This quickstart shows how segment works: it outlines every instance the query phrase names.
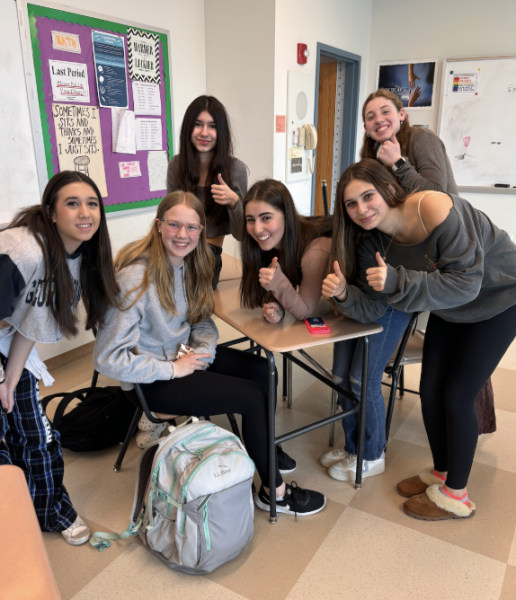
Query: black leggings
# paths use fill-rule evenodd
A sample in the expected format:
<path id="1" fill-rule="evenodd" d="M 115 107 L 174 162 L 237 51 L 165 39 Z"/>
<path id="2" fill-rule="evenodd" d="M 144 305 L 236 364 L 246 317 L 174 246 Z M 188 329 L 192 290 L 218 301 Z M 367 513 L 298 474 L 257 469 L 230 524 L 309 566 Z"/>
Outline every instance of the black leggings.
<path id="1" fill-rule="evenodd" d="M 212 287 L 214 291 L 217 288 L 219 280 L 222 267 L 222 257 L 221 257 L 223 249 L 219 247 L 212 244 L 208 244 L 213 253 L 214 257 Z"/>
<path id="2" fill-rule="evenodd" d="M 242 434 L 244 443 L 264 485 L 268 486 L 267 434 L 268 368 L 266 359 L 255 355 L 229 348 L 218 347 L 214 363 L 205 371 L 196 371 L 189 376 L 167 381 L 157 381 L 151 384 L 141 384 L 150 409 L 155 412 L 193 416 L 208 416 L 232 413 L 242 414 Z M 279 487 L 283 482 L 276 463 L 276 486 Z M 135 397 L 136 393 L 132 390 L 129 395 Z"/>
<path id="3" fill-rule="evenodd" d="M 516 335 L 516 304 L 495 317 L 478 323 L 450 323 L 432 313 L 429 319 L 424 344 L 421 384 L 420 388 L 424 423 L 432 453 L 435 470 L 448 472 L 446 483 L 451 489 L 461 489 L 466 487 L 474 456 L 478 437 L 478 423 L 475 401 L 482 388 L 493 372 Z"/>

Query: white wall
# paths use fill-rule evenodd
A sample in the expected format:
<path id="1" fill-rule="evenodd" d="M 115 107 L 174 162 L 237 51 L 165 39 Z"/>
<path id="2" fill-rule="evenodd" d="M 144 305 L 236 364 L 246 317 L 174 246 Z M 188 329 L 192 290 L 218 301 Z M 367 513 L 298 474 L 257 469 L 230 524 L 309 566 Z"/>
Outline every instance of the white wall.
<path id="1" fill-rule="evenodd" d="M 377 63 L 382 61 L 458 58 L 467 57 L 507 55 L 516 55 L 516 47 L 514 43 L 514 26 L 516 22 L 516 3 L 512 0 L 492 0 L 488 2 L 481 0 L 434 0 L 430 3 L 426 0 L 374 0 L 373 11 L 367 93 L 376 90 Z M 462 196 L 488 215 L 495 223 L 509 232 L 516 240 L 516 195 L 504 195 L 467 192 L 460 192 Z M 409 111 L 411 123 L 426 123 L 437 133 L 438 109 L 432 110 Z"/>
<path id="2" fill-rule="evenodd" d="M 187 106 L 194 98 L 206 92 L 206 75 L 204 29 L 204 0 L 154 0 L 148 3 L 136 0 L 66 0 L 66 4 L 75 9 L 96 12 L 108 18 L 129 20 L 145 25 L 168 29 L 170 33 L 170 57 L 172 85 L 172 108 L 174 132 L 174 147 L 177 147 L 179 127 Z M 122 246 L 147 232 L 153 216 L 153 211 L 135 215 L 110 217 L 108 224 L 115 254 Z M 64 340 L 54 345 L 37 345 L 42 358 L 46 359 L 91 341 L 91 333 L 85 332 L 73 340 Z M 9 36 L 0 35 L 0 58 L 3 64 L 8 60 L 14 65 L 21 65 L 21 50 L 13 46 Z M 0 0 L 0 21 L 3 27 L 8 26 L 11 34 L 17 26 L 14 0 Z M 33 181 L 34 157 L 29 155 L 24 178 L 20 175 L 20 184 L 36 186 Z M 25 128 L 13 127 L 13 145 L 14 150 L 31 133 Z M 0 120 L 9 119 L 12 111 L 4 95 L 0 93 Z M 13 149 L 14 161 L 6 166 L 11 169 L 18 168 L 20 159 Z M 18 113 L 28 116 L 28 105 L 23 103 Z M 16 189 L 2 189 L 1 202 L 5 194 L 17 193 Z M 21 79 L 18 85 L 24 85 Z M 36 196 L 32 202 L 38 202 Z M 2 144 L 6 143 L 3 136 Z"/>
<path id="3" fill-rule="evenodd" d="M 313 76 L 313 83 L 309 93 L 315 97 L 316 46 L 318 42 L 361 56 L 360 105 L 365 100 L 367 89 L 372 8 L 372 0 L 280 0 L 276 0 L 276 33 L 275 80 L 274 111 L 276 115 L 285 115 L 287 107 L 287 70 L 300 70 Z M 311 196 L 312 180 L 287 184 L 301 213 L 309 214 L 311 210 Z M 274 133 L 274 178 L 285 182 L 286 144 L 286 134 Z M 297 65 L 297 43 L 306 43 L 311 54 L 306 65 Z"/>

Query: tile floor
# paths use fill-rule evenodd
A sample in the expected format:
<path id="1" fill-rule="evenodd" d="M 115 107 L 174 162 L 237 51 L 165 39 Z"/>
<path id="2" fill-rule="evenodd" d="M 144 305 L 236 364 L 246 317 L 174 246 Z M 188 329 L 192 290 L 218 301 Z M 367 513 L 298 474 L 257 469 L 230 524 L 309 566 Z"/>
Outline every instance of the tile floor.
<path id="1" fill-rule="evenodd" d="M 326 427 L 286 443 L 284 447 L 299 463 L 293 478 L 303 486 L 322 490 L 328 497 L 327 508 L 313 517 L 297 520 L 280 514 L 277 525 L 269 525 L 267 514 L 256 510 L 254 538 L 238 558 L 205 577 L 194 577 L 171 571 L 144 549 L 137 537 L 115 543 L 101 554 L 87 545 L 72 549 L 56 534 L 43 535 L 63 600 L 132 600 L 170 597 L 185 600 L 296 600 L 309 599 L 424 600 L 437 598 L 455 600 L 513 600 L 516 596 L 516 445 L 513 435 L 516 424 L 516 407 L 513 390 L 516 386 L 516 344 L 507 354 L 493 377 L 499 431 L 480 439 L 469 485 L 470 495 L 477 505 L 476 517 L 463 521 L 428 523 L 409 519 L 402 511 L 403 500 L 395 491 L 396 482 L 430 464 L 430 454 L 422 424 L 418 397 L 410 394 L 396 403 L 385 474 L 365 480 L 363 489 L 355 492 L 353 484 L 331 480 L 317 458 L 328 450 L 328 432 Z M 128 524 L 133 498 L 135 474 L 140 450 L 132 443 L 120 472 L 111 470 L 119 448 L 93 453 L 78 454 L 65 450 L 65 482 L 76 508 L 94 530 L 123 532 Z M 277 432 L 289 430 L 329 414 L 329 395 L 324 386 L 294 366 L 294 407 L 290 411 L 280 399 L 277 414 Z M 73 390 L 90 384 L 92 361 L 88 359 L 52 374 L 57 379 L 51 391 Z M 312 353 L 323 365 L 331 366 L 331 347 L 320 347 Z M 419 366 L 407 367 L 406 386 L 418 389 Z M 217 320 L 223 341 L 236 337 L 233 329 Z M 226 417 L 214 418 L 215 422 L 228 428 Z M 338 427 L 337 447 L 343 445 L 343 433 Z M 109 383 L 102 376 L 99 384 Z"/>

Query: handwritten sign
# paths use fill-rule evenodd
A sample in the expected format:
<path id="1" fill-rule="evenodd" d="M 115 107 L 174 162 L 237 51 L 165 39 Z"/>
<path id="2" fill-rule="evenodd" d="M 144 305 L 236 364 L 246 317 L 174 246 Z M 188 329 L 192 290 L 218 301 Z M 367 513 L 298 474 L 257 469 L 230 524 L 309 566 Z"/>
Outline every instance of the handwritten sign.
<path id="1" fill-rule="evenodd" d="M 61 32 L 57 31 L 51 31 L 52 39 L 52 45 L 55 50 L 59 50 L 81 54 L 81 49 L 80 44 L 79 35 L 68 33 Z"/>
<path id="2" fill-rule="evenodd" d="M 49 65 L 53 100 L 58 101 L 79 102 L 90 103 L 90 95 L 88 81 L 87 65 L 83 63 L 78 63 L 61 61 L 49 60 Z"/>
<path id="3" fill-rule="evenodd" d="M 101 130 L 98 107 L 56 104 L 52 104 L 52 109 L 56 134 L 55 138 L 60 170 L 69 170 L 82 172 L 91 177 L 98 187 L 103 198 L 108 196 L 104 166 Z"/>
<path id="4" fill-rule="evenodd" d="M 139 161 L 130 161 L 128 162 L 119 162 L 120 178 L 140 177 L 141 175 L 140 165 Z"/>

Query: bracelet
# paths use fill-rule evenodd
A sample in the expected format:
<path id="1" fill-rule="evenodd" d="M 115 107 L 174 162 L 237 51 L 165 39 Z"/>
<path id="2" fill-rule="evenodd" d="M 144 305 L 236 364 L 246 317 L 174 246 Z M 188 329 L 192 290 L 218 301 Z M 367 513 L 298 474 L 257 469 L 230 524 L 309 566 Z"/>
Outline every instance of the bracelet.
<path id="1" fill-rule="evenodd" d="M 171 378 L 170 378 L 171 380 L 175 379 L 176 374 L 175 372 L 175 368 L 174 361 L 171 361 L 172 369 L 173 373 Z"/>

